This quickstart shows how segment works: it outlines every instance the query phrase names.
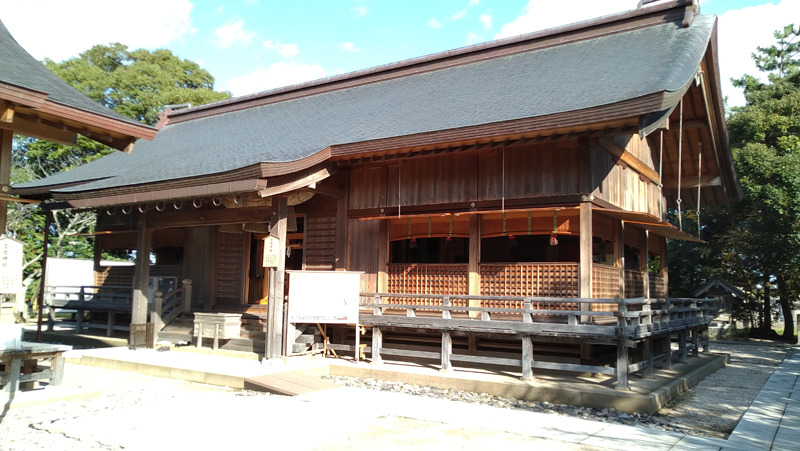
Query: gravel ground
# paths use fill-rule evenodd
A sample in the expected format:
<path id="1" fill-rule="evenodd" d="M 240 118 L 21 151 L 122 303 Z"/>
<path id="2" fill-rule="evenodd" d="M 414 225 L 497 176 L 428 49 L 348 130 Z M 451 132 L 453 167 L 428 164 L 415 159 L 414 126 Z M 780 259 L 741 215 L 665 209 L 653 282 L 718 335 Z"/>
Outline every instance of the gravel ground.
<path id="1" fill-rule="evenodd" d="M 617 412 L 614 408 L 600 409 L 543 402 L 532 402 L 455 390 L 407 384 L 400 382 L 337 376 L 328 378 L 341 385 L 378 390 L 402 392 L 415 395 L 491 405 L 497 407 L 573 416 L 595 421 L 608 422 L 720 438 L 727 438 L 768 379 L 787 354 L 789 347 L 768 342 L 756 343 L 712 342 L 712 352 L 729 353 L 731 357 L 729 365 L 711 375 L 653 415 Z"/>
<path id="2" fill-rule="evenodd" d="M 265 406 L 280 406 L 281 397 L 267 394 L 147 376 L 119 371 L 68 364 L 64 382 L 67 387 L 90 389 L 99 392 L 98 396 L 72 401 L 58 401 L 36 406 L 17 407 L 0 411 L 0 450 L 23 451 L 44 449 L 65 450 L 153 449 L 147 435 L 176 428 L 184 431 L 172 436 L 177 440 L 188 434 L 205 432 L 203 425 L 212 424 L 220 430 L 236 427 L 245 418 L 254 425 Z M 730 365 L 708 377 L 697 386 L 655 415 L 629 415 L 609 409 L 595 409 L 515 400 L 474 393 L 453 391 L 370 379 L 332 378 L 340 384 L 382 390 L 405 392 L 419 395 L 492 405 L 501 408 L 519 409 L 573 416 L 593 420 L 726 438 L 788 350 L 785 346 L 766 344 L 713 343 L 713 351 L 730 353 L 732 357 Z M 210 424 L 210 412 L 197 412 L 208 404 L 239 415 L 216 415 Z M 525 443 L 525 438 L 506 435 L 495 437 Z M 481 438 L 476 435 L 465 442 L 467 448 Z M 434 437 L 442 432 L 437 426 L 427 432 Z M 119 433 L 119 424 L 128 424 L 122 437 Z M 215 445 L 216 435 L 211 435 L 208 445 Z M 425 430 L 416 431 L 411 423 L 404 426 L 422 434 Z M 582 447 L 567 447 L 571 449 L 589 449 Z"/>

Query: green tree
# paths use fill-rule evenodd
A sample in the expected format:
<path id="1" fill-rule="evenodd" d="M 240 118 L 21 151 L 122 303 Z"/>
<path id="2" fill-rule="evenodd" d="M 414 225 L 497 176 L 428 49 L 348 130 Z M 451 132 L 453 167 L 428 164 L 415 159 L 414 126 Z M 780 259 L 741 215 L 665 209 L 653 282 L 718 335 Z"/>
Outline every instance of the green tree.
<path id="1" fill-rule="evenodd" d="M 60 63 L 44 60 L 45 66 L 85 95 L 122 114 L 150 125 L 156 124 L 159 112 L 164 109 L 164 105 L 188 103 L 198 105 L 231 98 L 230 92 L 214 92 L 214 78 L 192 61 L 181 59 L 165 49 L 150 51 L 142 49 L 130 50 L 120 43 L 95 46 L 76 57 Z M 21 136 L 15 136 L 12 154 L 12 183 L 20 183 L 65 171 L 115 151 L 115 150 L 79 135 L 77 145 L 67 146 Z M 52 237 L 49 255 L 89 258 L 93 256 L 91 239 L 77 234 L 92 233 L 96 221 L 94 213 L 75 213 L 65 210 L 54 212 L 51 230 Z M 39 277 L 42 245 L 44 237 L 44 215 L 36 205 L 12 203 L 9 207 L 9 219 L 8 230 L 16 237 L 26 243 L 25 268 L 26 280 L 31 281 Z"/>
<path id="2" fill-rule="evenodd" d="M 792 24 L 774 33 L 779 44 L 765 48 L 760 47 L 753 56 L 760 70 L 768 72 L 769 81 L 765 83 L 747 75 L 733 82 L 744 90 L 747 105 L 735 109 L 728 122 L 735 161 L 745 196 L 725 240 L 743 240 L 737 247 L 748 256 L 743 259 L 764 288 L 763 293 L 762 330 L 767 333 L 771 328 L 771 288 L 776 285 L 785 322 L 784 339 L 791 339 L 794 333 L 794 323 L 791 310 L 800 292 L 798 281 L 798 266 L 800 262 L 800 69 L 798 31 Z"/>

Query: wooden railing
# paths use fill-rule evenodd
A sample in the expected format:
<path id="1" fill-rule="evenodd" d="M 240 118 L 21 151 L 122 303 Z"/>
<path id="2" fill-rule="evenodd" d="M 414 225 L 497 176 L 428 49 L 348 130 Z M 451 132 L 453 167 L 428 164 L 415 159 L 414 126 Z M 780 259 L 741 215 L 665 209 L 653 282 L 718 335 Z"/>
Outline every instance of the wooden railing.
<path id="1" fill-rule="evenodd" d="M 441 359 L 442 370 L 452 370 L 452 360 L 475 363 L 484 363 L 521 367 L 523 379 L 532 379 L 534 369 L 543 369 L 616 375 L 618 388 L 628 389 L 628 373 L 644 370 L 646 376 L 652 374 L 655 363 L 662 361 L 671 366 L 673 356 L 669 337 L 677 333 L 679 346 L 677 353 L 679 361 L 684 361 L 690 348 L 695 357 L 701 345 L 707 350 L 707 327 L 717 310 L 717 299 L 669 299 L 652 302 L 646 298 L 624 299 L 542 298 L 530 297 L 442 295 L 399 295 L 395 293 L 361 293 L 362 301 L 359 323 L 372 326 L 372 345 L 369 349 L 374 363 L 382 363 L 381 353 L 426 358 Z M 616 367 L 554 362 L 533 361 L 533 338 L 538 339 L 556 339 L 576 343 L 587 342 L 617 344 Z M 511 359 L 453 353 L 451 331 L 470 333 L 504 334 L 522 337 L 522 359 Z M 384 327 L 442 330 L 442 352 L 382 348 L 382 331 Z M 601 304 L 614 304 L 617 311 L 554 309 L 540 309 L 534 307 L 537 302 L 581 306 Z M 524 308 L 465 307 L 475 300 L 486 300 L 500 303 L 521 302 Z M 635 347 L 638 341 L 642 341 L 644 350 L 641 362 L 629 363 L 628 348 Z M 387 299 L 413 299 L 420 297 L 432 299 L 423 307 L 415 303 L 387 303 Z M 661 337 L 659 350 L 653 349 L 655 337 Z M 405 315 L 387 314 L 404 308 Z M 691 343 L 687 343 L 687 330 L 691 335 Z M 617 321 L 599 321 L 611 317 Z M 430 308 L 433 303 L 439 304 L 439 308 Z M 554 322 L 553 317 L 562 318 L 560 322 Z"/>
<path id="2" fill-rule="evenodd" d="M 127 326 L 116 326 L 115 321 L 115 314 L 122 312 L 131 312 L 132 288 L 127 286 L 46 286 L 44 300 L 48 321 L 48 330 L 53 330 L 56 320 L 55 309 L 62 309 L 75 310 L 75 323 L 62 322 L 62 324 L 73 325 L 76 333 L 81 333 L 84 328 L 106 328 L 106 336 L 112 336 L 114 330 L 128 330 Z M 105 325 L 92 323 L 90 315 L 89 322 L 85 322 L 85 311 L 107 312 L 107 319 Z"/>
<path id="3" fill-rule="evenodd" d="M 156 291 L 153 296 L 153 308 L 151 312 L 151 322 L 153 322 L 155 331 L 161 331 L 165 326 L 169 324 L 182 313 L 187 313 L 191 311 L 192 283 L 190 279 L 183 279 L 183 286 L 169 293 L 163 298 L 161 291 Z"/>
<path id="4" fill-rule="evenodd" d="M 84 328 L 106 328 L 106 335 L 111 336 L 114 330 L 129 330 L 129 326 L 115 325 L 116 315 L 122 313 L 131 314 L 133 290 L 132 286 L 49 286 L 45 288 L 45 304 L 48 317 L 48 329 L 53 330 L 56 320 L 55 309 L 75 310 L 75 322 L 61 321 L 61 324 L 73 326 L 76 333 L 81 333 Z M 169 292 L 165 298 L 160 291 L 154 292 L 150 310 L 151 321 L 155 324 L 157 332 L 161 330 L 183 312 L 189 312 L 191 308 L 191 279 L 183 279 L 183 287 Z M 107 314 L 105 324 L 93 323 L 91 315 L 86 318 L 85 312 L 102 312 Z"/>

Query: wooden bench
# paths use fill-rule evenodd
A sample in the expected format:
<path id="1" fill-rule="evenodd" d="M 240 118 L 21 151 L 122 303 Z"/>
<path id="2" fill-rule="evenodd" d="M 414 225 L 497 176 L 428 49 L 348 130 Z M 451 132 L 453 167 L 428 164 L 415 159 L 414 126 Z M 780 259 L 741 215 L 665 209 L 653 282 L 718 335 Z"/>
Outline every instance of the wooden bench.
<path id="1" fill-rule="evenodd" d="M 3 365 L 3 370 L 0 374 L 0 383 L 3 387 L 3 391 L 12 393 L 19 390 L 21 383 L 30 383 L 41 380 L 47 380 L 49 385 L 56 386 L 61 384 L 63 377 L 64 363 L 63 352 L 70 350 L 71 346 L 26 342 L 22 342 L 21 348 L 0 350 L 0 361 Z M 50 369 L 39 370 L 38 362 L 43 359 L 51 359 Z"/>

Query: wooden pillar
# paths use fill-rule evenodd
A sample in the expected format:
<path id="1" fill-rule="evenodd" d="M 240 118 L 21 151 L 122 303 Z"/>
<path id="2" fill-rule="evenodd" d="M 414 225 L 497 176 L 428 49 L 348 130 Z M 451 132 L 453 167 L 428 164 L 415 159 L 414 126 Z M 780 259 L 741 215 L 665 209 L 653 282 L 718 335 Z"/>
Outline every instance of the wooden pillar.
<path id="1" fill-rule="evenodd" d="M 382 345 L 382 332 L 380 328 L 381 327 L 373 326 L 372 330 L 371 359 L 373 364 L 382 364 L 382 358 L 380 352 Z"/>
<path id="2" fill-rule="evenodd" d="M 626 298 L 625 279 L 625 221 L 620 221 L 620 225 L 618 231 L 618 239 L 617 246 L 618 262 L 620 270 L 620 298 Z"/>
<path id="3" fill-rule="evenodd" d="M 50 234 L 50 230 L 52 219 L 52 213 L 48 210 L 45 215 L 44 237 L 42 246 L 43 250 L 40 279 L 40 287 L 38 295 L 38 315 L 36 341 L 41 343 L 41 331 L 43 320 L 43 314 L 45 306 L 45 294 L 48 289 L 45 283 L 47 274 L 47 264 L 49 248 Z M 48 304 L 48 315 L 50 320 L 48 324 L 48 330 L 53 330 L 54 316 L 53 308 Z M 52 301 L 51 297 L 48 301 Z"/>
<path id="4" fill-rule="evenodd" d="M 617 342 L 617 364 L 616 369 L 617 383 L 616 390 L 629 390 L 628 377 L 628 350 L 623 339 Z"/>
<path id="5" fill-rule="evenodd" d="M 13 131 L 4 129 L 0 129 L 0 194 L 8 194 L 10 187 L 11 161 L 12 153 Z M 6 234 L 7 218 L 7 201 L 0 199 L 0 234 Z"/>
<path id="6" fill-rule="evenodd" d="M 452 354 L 452 337 L 449 331 L 443 331 L 442 334 L 441 361 L 441 371 L 445 371 L 447 372 L 452 371 L 453 367 L 450 358 Z"/>
<path id="7" fill-rule="evenodd" d="M 284 292 L 285 258 L 278 258 L 277 267 L 269 268 L 269 298 L 267 325 L 266 324 L 265 358 L 270 359 L 281 357 L 283 353 L 284 307 Z M 272 201 L 272 208 L 270 234 L 279 239 L 278 249 L 284 252 L 286 244 L 287 220 L 287 197 L 275 197 Z"/>
<path id="8" fill-rule="evenodd" d="M 692 357 L 698 357 L 700 342 L 699 336 L 700 330 L 697 328 L 693 328 L 692 330 L 691 328 L 692 344 Z"/>
<path id="9" fill-rule="evenodd" d="M 145 335 L 147 325 L 149 277 L 150 255 L 152 232 L 148 224 L 146 213 L 140 213 L 138 218 L 137 241 L 133 286 L 131 320 L 129 344 L 129 348 L 147 347 Z"/>
<path id="10" fill-rule="evenodd" d="M 647 363 L 647 365 L 644 371 L 644 378 L 652 378 L 654 375 L 654 361 L 653 340 L 652 336 L 644 340 L 643 345 L 643 350 L 644 358 Z"/>
<path id="11" fill-rule="evenodd" d="M 592 240 L 593 236 L 591 203 L 583 201 L 580 205 L 580 243 L 579 282 L 579 297 L 584 298 L 592 298 Z M 582 306 L 582 309 L 587 307 Z"/>
<path id="12" fill-rule="evenodd" d="M 642 272 L 643 284 L 643 295 L 646 299 L 650 299 L 649 267 L 649 230 L 642 230 L 640 233 L 640 271 Z"/>
<path id="13" fill-rule="evenodd" d="M 381 220 L 378 227 L 378 234 L 377 265 L 378 277 L 376 283 L 376 290 L 380 293 L 384 293 L 388 291 L 388 259 L 389 237 L 389 221 L 385 220 Z"/>
<path id="14" fill-rule="evenodd" d="M 529 381 L 534 380 L 532 368 L 533 360 L 533 348 L 531 336 L 525 335 L 522 338 L 522 369 L 521 367 L 522 375 L 522 380 Z"/>
<path id="15" fill-rule="evenodd" d="M 470 216 L 469 256 L 468 267 L 468 294 L 474 296 L 480 295 L 481 291 L 480 268 L 481 227 L 481 215 L 474 214 Z M 480 300 L 469 300 L 469 307 L 480 307 Z M 474 337 L 470 337 L 470 351 L 475 346 Z M 469 312 L 469 317 L 479 317 L 478 312 Z"/>
<path id="16" fill-rule="evenodd" d="M 687 359 L 687 350 L 686 333 L 685 329 L 678 332 L 679 351 L 679 363 L 686 363 Z"/>
<path id="17" fill-rule="evenodd" d="M 666 334 L 663 341 L 663 348 L 665 356 L 664 369 L 672 369 L 672 361 L 671 338 L 671 334 Z"/>

